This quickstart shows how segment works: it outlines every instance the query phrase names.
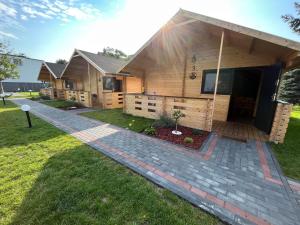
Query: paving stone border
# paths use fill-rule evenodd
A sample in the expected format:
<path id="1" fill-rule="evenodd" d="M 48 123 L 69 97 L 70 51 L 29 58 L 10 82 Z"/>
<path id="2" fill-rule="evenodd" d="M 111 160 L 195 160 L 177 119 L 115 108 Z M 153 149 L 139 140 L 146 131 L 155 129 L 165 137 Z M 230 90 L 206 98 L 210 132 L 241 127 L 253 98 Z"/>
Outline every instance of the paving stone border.
<path id="1" fill-rule="evenodd" d="M 18 104 L 24 103 L 32 105 L 32 113 L 61 129 L 106 155 L 119 162 L 159 185 L 168 189 L 199 207 L 217 216 L 222 220 L 231 224 L 259 224 L 290 225 L 299 224 L 299 207 L 294 196 L 286 190 L 289 185 L 285 178 L 277 169 L 268 152 L 267 145 L 260 143 L 251 142 L 243 144 L 211 135 L 199 153 L 190 152 L 183 148 L 113 126 L 56 109 L 28 100 L 13 100 Z M 276 179 L 282 180 L 281 185 Z M 275 182 L 269 180 L 275 178 Z"/>

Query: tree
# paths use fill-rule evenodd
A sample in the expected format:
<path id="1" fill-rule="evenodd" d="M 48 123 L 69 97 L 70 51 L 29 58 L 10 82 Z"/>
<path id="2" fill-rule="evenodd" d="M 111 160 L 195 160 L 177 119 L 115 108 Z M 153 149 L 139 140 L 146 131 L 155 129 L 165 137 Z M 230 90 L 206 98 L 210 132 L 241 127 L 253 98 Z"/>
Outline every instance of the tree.
<path id="1" fill-rule="evenodd" d="M 57 59 L 56 62 L 58 64 L 63 64 L 65 65 L 69 62 L 64 59 Z"/>
<path id="2" fill-rule="evenodd" d="M 18 79 L 19 77 L 19 72 L 17 68 L 17 66 L 21 64 L 22 62 L 21 58 L 17 55 L 12 54 L 12 53 L 8 48 L 8 46 L 2 43 L 0 43 L 0 93 L 4 93 L 3 85 L 2 84 L 3 80 L 8 79 Z"/>
<path id="3" fill-rule="evenodd" d="M 128 57 L 123 51 L 109 47 L 105 47 L 107 48 L 103 48 L 103 50 L 102 54 L 108 56 L 116 58 L 120 59 L 119 58 L 127 59 Z"/>
<path id="4" fill-rule="evenodd" d="M 285 73 L 282 78 L 281 83 L 279 89 L 279 99 L 295 104 L 299 104 L 300 102 L 300 69 L 296 69 Z"/>
<path id="5" fill-rule="evenodd" d="M 287 14 L 288 15 L 283 15 L 282 18 L 287 24 L 288 22 L 288 24 L 293 31 L 299 34 L 300 34 L 300 19 L 299 17 L 295 17 L 291 15 Z M 294 8 L 295 6 L 297 16 L 299 16 L 300 14 L 300 3 L 295 2 L 294 4 Z"/>

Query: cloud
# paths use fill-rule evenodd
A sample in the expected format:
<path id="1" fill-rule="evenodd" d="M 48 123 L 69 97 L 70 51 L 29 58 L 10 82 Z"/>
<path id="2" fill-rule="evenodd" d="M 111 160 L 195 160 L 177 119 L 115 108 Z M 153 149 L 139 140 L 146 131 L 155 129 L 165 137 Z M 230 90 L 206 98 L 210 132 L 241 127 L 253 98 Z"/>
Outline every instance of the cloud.
<path id="1" fill-rule="evenodd" d="M 24 20 L 28 20 L 28 17 L 25 15 L 21 15 L 21 19 Z"/>
<path id="2" fill-rule="evenodd" d="M 14 35 L 15 34 L 4 32 L 5 31 L 0 31 L 0 37 L 8 37 L 6 38 L 20 39 Z"/>
<path id="3" fill-rule="evenodd" d="M 27 6 L 23 6 L 25 7 L 22 7 L 23 12 L 27 14 L 31 17 L 34 18 L 38 16 L 48 19 L 52 19 L 53 18 L 49 15 L 43 12 L 39 11 L 36 10 L 30 7 Z"/>
<path id="4" fill-rule="evenodd" d="M 13 8 L 8 6 L 1 2 L 0 3 L 0 12 L 7 15 L 15 18 L 17 14 L 17 11 Z"/>

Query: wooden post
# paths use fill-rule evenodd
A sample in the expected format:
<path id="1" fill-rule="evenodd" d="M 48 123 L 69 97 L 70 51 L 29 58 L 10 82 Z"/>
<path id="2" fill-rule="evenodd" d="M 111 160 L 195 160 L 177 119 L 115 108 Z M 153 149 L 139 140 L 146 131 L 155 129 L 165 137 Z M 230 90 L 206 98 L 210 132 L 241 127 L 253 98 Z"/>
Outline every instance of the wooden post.
<path id="1" fill-rule="evenodd" d="M 220 71 L 221 60 L 223 47 L 224 35 L 224 31 L 223 29 L 221 36 L 220 46 L 218 59 L 217 70 L 216 78 L 215 83 L 214 93 L 212 107 L 211 122 L 210 127 L 210 131 L 212 130 L 213 116 L 214 116 L 215 106 L 217 90 L 218 83 Z"/>
<path id="2" fill-rule="evenodd" d="M 91 80 L 90 69 L 90 65 L 88 62 L 88 70 L 89 84 L 89 107 L 92 106 L 92 99 L 91 84 Z"/>
<path id="3" fill-rule="evenodd" d="M 123 112 L 126 113 L 126 101 L 127 87 L 127 77 L 123 77 Z"/>

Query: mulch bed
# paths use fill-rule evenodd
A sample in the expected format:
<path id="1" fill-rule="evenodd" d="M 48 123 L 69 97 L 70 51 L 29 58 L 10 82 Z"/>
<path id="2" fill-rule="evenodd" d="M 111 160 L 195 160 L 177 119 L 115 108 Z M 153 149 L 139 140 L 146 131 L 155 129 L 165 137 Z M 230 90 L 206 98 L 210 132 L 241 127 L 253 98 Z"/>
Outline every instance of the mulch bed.
<path id="1" fill-rule="evenodd" d="M 178 131 L 182 131 L 182 135 L 176 135 L 172 134 L 172 130 L 174 130 L 174 128 L 156 128 L 156 133 L 155 137 L 164 140 L 187 147 L 195 149 L 199 149 L 202 145 L 208 136 L 210 132 L 202 131 L 201 130 L 201 134 L 193 134 L 193 129 L 188 127 L 178 126 Z M 185 143 L 184 140 L 187 136 L 193 139 L 193 143 Z"/>

